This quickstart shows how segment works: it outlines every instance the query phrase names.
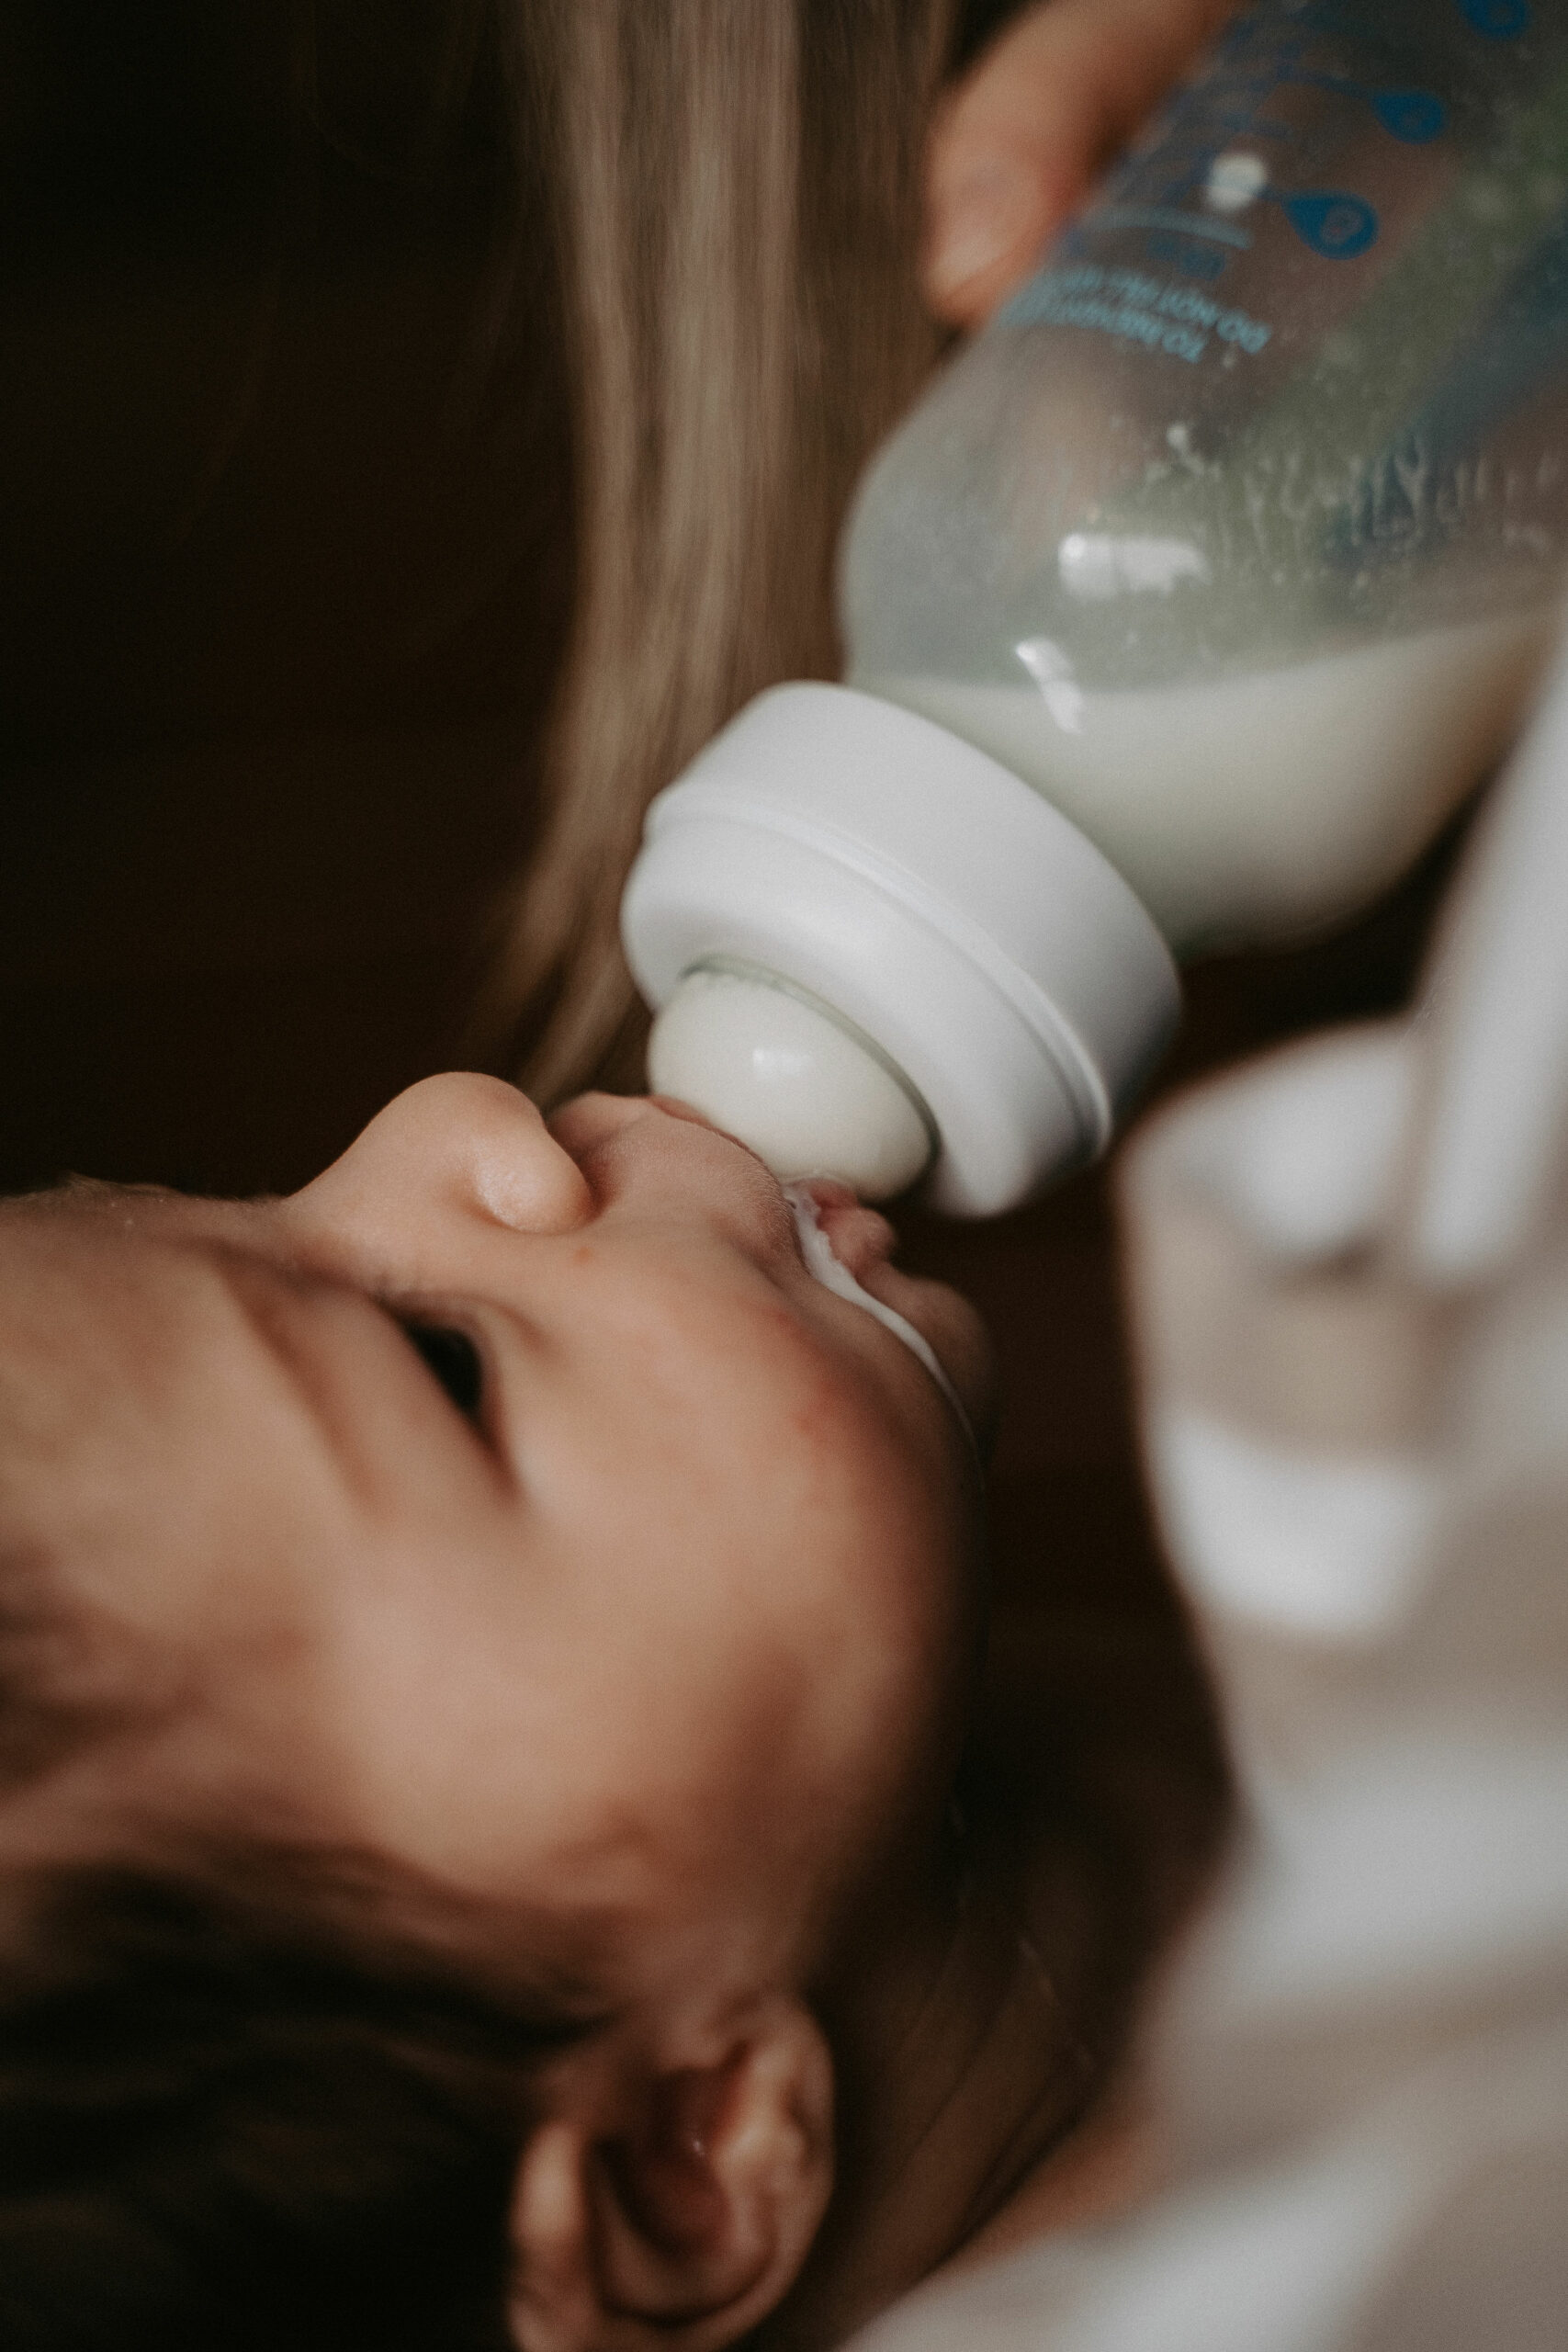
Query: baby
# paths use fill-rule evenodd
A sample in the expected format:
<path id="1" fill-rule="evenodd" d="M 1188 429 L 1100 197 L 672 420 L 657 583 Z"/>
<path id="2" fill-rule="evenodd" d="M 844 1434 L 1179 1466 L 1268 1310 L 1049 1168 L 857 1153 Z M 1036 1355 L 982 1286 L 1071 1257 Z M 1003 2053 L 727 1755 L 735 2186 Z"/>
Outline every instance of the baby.
<path id="1" fill-rule="evenodd" d="M 1020 1829 L 1005 1835 L 953 1796 L 982 1632 L 980 1485 L 972 1434 L 990 1413 L 987 1342 L 957 1295 L 894 1269 L 887 1225 L 829 1184 L 790 1199 L 750 1153 L 673 1102 L 587 1095 L 549 1122 L 499 1080 L 448 1075 L 404 1093 L 318 1180 L 289 1199 L 239 1204 L 81 1184 L 0 1209 L 0 2338 L 11 2352 L 450 2347 L 602 2352 L 832 2343 L 1017 2205 L 1098 2078 L 1060 1990 L 1061 1894 Z"/>

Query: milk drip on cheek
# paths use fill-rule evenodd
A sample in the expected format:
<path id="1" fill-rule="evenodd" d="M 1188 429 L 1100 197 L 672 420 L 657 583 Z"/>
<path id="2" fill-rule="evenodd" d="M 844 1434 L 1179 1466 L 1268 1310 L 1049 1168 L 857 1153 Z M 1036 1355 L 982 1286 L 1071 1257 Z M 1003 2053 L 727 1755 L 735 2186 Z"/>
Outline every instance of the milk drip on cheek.
<path id="1" fill-rule="evenodd" d="M 919 1361 L 950 1406 L 977 1465 L 982 1459 L 976 1433 L 963 1402 L 931 1344 L 910 1322 L 863 1288 L 835 1254 L 820 1222 L 818 1205 L 807 1183 L 790 1183 L 784 1188 L 794 1216 L 807 1269 L 827 1288 L 866 1312 L 898 1338 Z"/>

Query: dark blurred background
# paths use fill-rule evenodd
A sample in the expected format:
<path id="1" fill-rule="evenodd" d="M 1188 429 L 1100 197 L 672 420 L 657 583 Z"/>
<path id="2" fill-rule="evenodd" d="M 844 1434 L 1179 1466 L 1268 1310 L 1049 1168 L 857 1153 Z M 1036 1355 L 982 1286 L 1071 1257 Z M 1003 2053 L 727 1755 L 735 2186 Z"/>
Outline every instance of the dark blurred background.
<path id="1" fill-rule="evenodd" d="M 570 597 L 570 471 L 554 287 L 541 277 L 540 192 L 516 156 L 491 9 L 411 0 L 389 11 L 265 0 L 19 0 L 0 16 L 0 1189 L 50 1182 L 66 1169 L 236 1192 L 291 1184 L 314 1170 L 391 1091 L 457 1051 L 491 897 L 525 852 L 542 698 L 560 653 Z M 1218 967 L 1197 978 L 1181 1069 L 1400 998 L 1426 901 L 1418 889 L 1352 937 L 1305 956 Z M 975 0 L 958 42 L 969 53 L 1006 8 Z"/>
<path id="2" fill-rule="evenodd" d="M 483 54 L 491 13 L 408 0 L 384 14 L 245 0 L 25 0 L 0 12 L 0 751 L 5 760 L 0 841 L 0 1188 L 48 1182 L 66 1168 L 221 1191 L 288 1185 L 330 1156 L 392 1090 L 453 1057 L 488 898 L 524 848 L 542 686 L 557 662 L 567 608 L 570 484 L 551 288 L 515 280 L 543 248 L 512 153 L 499 61 Z"/>

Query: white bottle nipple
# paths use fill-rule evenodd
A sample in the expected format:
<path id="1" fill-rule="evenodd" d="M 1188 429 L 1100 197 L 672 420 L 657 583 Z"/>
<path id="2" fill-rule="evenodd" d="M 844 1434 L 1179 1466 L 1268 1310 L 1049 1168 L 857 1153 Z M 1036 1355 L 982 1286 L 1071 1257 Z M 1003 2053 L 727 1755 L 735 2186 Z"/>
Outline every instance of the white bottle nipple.
<path id="1" fill-rule="evenodd" d="M 923 1174 L 933 1158 L 934 1137 L 913 1096 L 875 1048 L 802 995 L 762 976 L 712 966 L 693 970 L 681 980 L 653 1024 L 647 1059 L 651 1090 L 682 1100 L 751 1148 L 784 1182 L 813 1174 L 834 1177 L 870 1201 L 902 1193 Z"/>
<path id="2" fill-rule="evenodd" d="M 885 1198 L 922 1179 L 930 1204 L 956 1216 L 992 1216 L 1027 1200 L 1050 1178 L 1095 1156 L 1175 1021 L 1176 967 L 1148 913 L 1100 850 L 1014 773 L 929 719 L 848 688 L 800 682 L 770 690 L 744 709 L 653 802 L 622 904 L 622 934 L 634 979 L 660 1014 L 651 1034 L 649 1080 L 749 1143 L 784 1180 L 830 1173 L 865 1198 Z"/>

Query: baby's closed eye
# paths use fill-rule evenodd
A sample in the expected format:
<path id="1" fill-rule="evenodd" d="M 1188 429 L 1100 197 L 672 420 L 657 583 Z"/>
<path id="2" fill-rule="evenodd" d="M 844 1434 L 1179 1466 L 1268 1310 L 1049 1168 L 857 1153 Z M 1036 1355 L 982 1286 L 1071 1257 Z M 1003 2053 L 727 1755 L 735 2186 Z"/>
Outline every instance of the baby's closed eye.
<path id="1" fill-rule="evenodd" d="M 455 1327 L 399 1315 L 393 1318 L 457 1410 L 478 1427 L 481 1421 L 484 1400 L 484 1365 L 479 1348 L 467 1333 Z"/>

